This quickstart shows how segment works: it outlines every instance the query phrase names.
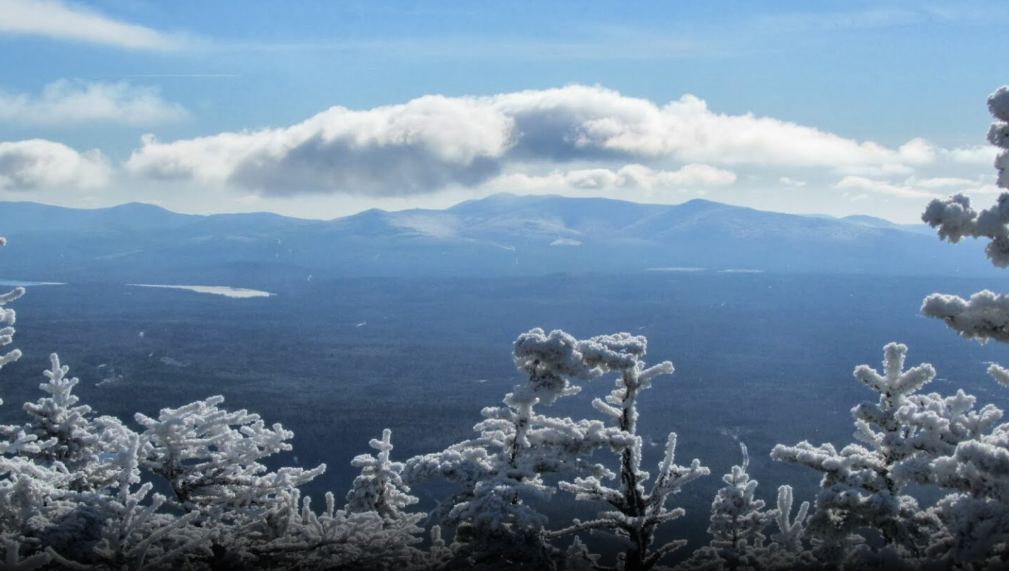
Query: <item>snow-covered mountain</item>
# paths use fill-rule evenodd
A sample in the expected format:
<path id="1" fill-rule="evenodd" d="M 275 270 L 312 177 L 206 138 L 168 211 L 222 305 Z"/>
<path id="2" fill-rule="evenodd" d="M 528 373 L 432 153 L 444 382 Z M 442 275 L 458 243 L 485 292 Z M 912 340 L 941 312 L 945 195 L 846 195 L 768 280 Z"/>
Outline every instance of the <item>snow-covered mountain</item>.
<path id="1" fill-rule="evenodd" d="M 686 267 L 714 270 L 741 269 L 777 272 L 942 275 L 993 275 L 977 243 L 954 246 L 941 242 L 923 226 L 899 225 L 867 216 L 838 218 L 772 213 L 696 199 L 674 206 L 641 204 L 614 200 L 501 194 L 439 210 L 369 211 L 329 221 L 302 220 L 270 214 L 182 215 L 148 204 L 129 204 L 107 209 L 77 210 L 23 202 L 0 202 L 0 229 L 9 238 L 0 278 L 54 281 L 157 281 L 163 283 L 233 283 L 238 276 L 247 285 L 303 280 L 309 277 L 538 275 L 553 273 L 626 273 Z"/>

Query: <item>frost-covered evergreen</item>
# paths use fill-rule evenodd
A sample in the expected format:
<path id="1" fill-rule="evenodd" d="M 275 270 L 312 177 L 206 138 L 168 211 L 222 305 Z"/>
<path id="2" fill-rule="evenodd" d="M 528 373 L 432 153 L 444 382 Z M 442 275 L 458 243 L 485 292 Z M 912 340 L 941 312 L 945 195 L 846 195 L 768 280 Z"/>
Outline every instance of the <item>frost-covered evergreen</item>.
<path id="1" fill-rule="evenodd" d="M 347 511 L 354 513 L 375 512 L 387 521 L 396 521 L 406 518 L 404 509 L 418 502 L 416 497 L 409 495 L 410 489 L 403 482 L 401 475 L 405 464 L 392 461 L 390 455 L 393 448 L 391 441 L 391 430 L 385 429 L 382 440 L 373 439 L 369 442 L 370 446 L 379 452 L 375 455 L 361 455 L 353 459 L 351 464 L 361 469 L 361 475 L 355 478 L 351 489 L 347 496 Z"/>
<path id="2" fill-rule="evenodd" d="M 71 474 L 67 485 L 73 491 L 85 491 L 97 489 L 110 485 L 117 476 L 119 469 L 108 459 L 118 452 L 112 436 L 121 430 L 119 420 L 109 417 L 94 419 L 91 408 L 86 405 L 77 405 L 79 398 L 72 392 L 79 381 L 76 377 L 68 378 L 69 366 L 61 364 L 58 355 L 54 353 L 50 356 L 51 368 L 43 373 L 49 381 L 38 387 L 49 396 L 27 403 L 23 407 L 30 417 L 30 421 L 24 428 L 25 432 L 36 437 L 39 442 L 44 444 L 38 453 L 25 455 L 47 466 L 60 464 Z"/>
<path id="3" fill-rule="evenodd" d="M 917 472 L 932 458 L 935 445 L 928 440 L 945 435 L 928 429 L 916 430 L 907 422 L 913 411 L 928 408 L 932 402 L 940 399 L 939 395 L 916 395 L 917 390 L 935 377 L 935 370 L 927 363 L 904 371 L 907 346 L 892 343 L 884 347 L 883 374 L 863 365 L 855 369 L 855 377 L 863 384 L 879 394 L 878 402 L 863 403 L 852 409 L 856 429 L 855 438 L 864 444 L 850 444 L 838 451 L 831 443 L 815 446 L 805 441 L 793 446 L 777 445 L 771 453 L 774 459 L 806 466 L 822 473 L 821 490 L 816 499 L 815 510 L 809 519 L 808 530 L 816 538 L 816 554 L 822 561 L 843 562 L 865 538 L 861 530 L 876 529 L 886 544 L 908 558 L 920 558 L 940 523 L 930 511 L 921 509 L 913 496 L 903 493 L 907 484 L 923 479 Z"/>
<path id="4" fill-rule="evenodd" d="M 792 519 L 793 495 L 791 486 L 779 486 L 777 498 L 777 509 L 764 510 L 765 503 L 756 497 L 757 481 L 750 478 L 748 472 L 749 459 L 745 446 L 741 444 L 743 452 L 743 464 L 732 467 L 731 471 L 723 476 L 724 487 L 718 491 L 712 504 L 709 531 L 712 536 L 710 544 L 696 550 L 690 558 L 676 567 L 678 571 L 766 570 L 777 569 L 814 568 L 819 566 L 805 544 L 808 502 L 803 502 Z M 771 543 L 765 546 L 765 530 L 773 520 L 778 531 L 770 535 Z"/>
<path id="5" fill-rule="evenodd" d="M 0 370 L 6 365 L 17 360 L 21 357 L 21 352 L 17 349 L 7 350 L 3 348 L 13 343 L 14 327 L 16 320 L 16 311 L 5 306 L 23 296 L 25 292 L 24 288 L 18 287 L 10 291 L 0 295 Z M 6 246 L 6 239 L 0 236 L 0 247 Z"/>
<path id="6" fill-rule="evenodd" d="M 754 566 L 747 560 L 761 556 L 766 537 L 763 533 L 769 522 L 777 518 L 778 514 L 775 510 L 764 510 L 765 502 L 755 497 L 758 482 L 750 478 L 748 473 L 749 459 L 745 445 L 741 444 L 743 459 L 741 465 L 733 466 L 730 472 L 723 476 L 723 482 L 727 485 L 719 490 L 712 505 L 711 523 L 707 531 L 712 535 L 711 547 L 724 564 L 725 569 L 735 570 Z"/>
<path id="7" fill-rule="evenodd" d="M 978 212 L 972 208 L 969 197 L 959 194 L 944 200 L 937 199 L 929 203 L 922 217 L 924 222 L 938 229 L 940 238 L 956 243 L 967 237 L 990 239 L 985 252 L 995 266 L 1009 267 L 1009 194 L 1003 193 L 998 198 L 995 206 Z M 1003 86 L 988 97 L 989 109 L 995 120 L 988 131 L 988 141 L 1000 149 L 994 165 L 998 172 L 997 185 L 1002 188 L 1009 189 L 1009 86 Z"/>
<path id="8" fill-rule="evenodd" d="M 310 470 L 288 466 L 271 472 L 262 462 L 267 457 L 290 450 L 293 433 L 276 424 L 269 428 L 258 415 L 242 410 L 232 412 L 219 408 L 225 398 L 216 396 L 174 409 L 163 408 L 156 419 L 138 413 L 134 419 L 145 429 L 142 435 L 145 445 L 140 462 L 141 467 L 163 478 L 171 488 L 176 506 L 187 513 L 201 512 L 201 523 L 218 529 L 214 545 L 219 556 L 222 551 L 245 551 L 259 543 L 271 541 L 286 534 L 287 511 L 298 488 L 324 472 L 325 464 Z"/>
<path id="9" fill-rule="evenodd" d="M 882 373 L 863 365 L 855 370 L 857 380 L 880 395 L 877 402 L 864 403 L 852 409 L 858 442 L 838 450 L 831 444 L 815 446 L 806 441 L 794 446 L 777 446 L 771 454 L 775 459 L 807 466 L 823 474 L 820 492 L 804 530 L 817 564 L 883 568 L 959 567 L 968 568 L 1005 567 L 1009 561 L 1005 549 L 1009 538 L 1009 425 L 1000 423 L 1004 412 L 990 404 L 976 409 L 977 399 L 961 391 L 949 397 L 918 391 L 936 375 L 930 364 L 903 370 L 907 347 L 893 343 L 886 346 Z M 967 237 L 990 239 L 986 252 L 995 266 L 1009 267 L 1009 193 L 1002 193 L 994 207 L 979 212 L 973 209 L 969 197 L 960 195 L 929 203 L 922 219 L 938 230 L 940 238 L 955 243 Z M 1006 297 L 985 290 L 967 299 L 936 293 L 924 299 L 923 314 L 940 319 L 965 338 L 1009 342 L 1009 302 Z M 1009 189 L 1009 88 L 1001 88 L 989 97 L 989 108 L 996 119 L 987 138 L 1002 150 L 996 162 L 999 186 Z M 794 551 L 803 541 L 791 532 L 771 536 Z M 1009 387 L 1009 370 L 993 364 L 988 370 L 998 382 Z M 922 506 L 911 491 L 932 488 L 926 498 L 944 497 L 928 506 Z M 789 522 L 778 522 L 783 531 Z"/>
<path id="10" fill-rule="evenodd" d="M 100 538 L 93 547 L 94 562 L 109 568 L 136 571 L 148 569 L 170 569 L 196 557 L 209 555 L 210 534 L 192 524 L 201 516 L 199 510 L 177 515 L 161 510 L 166 501 L 165 495 L 151 494 L 153 483 L 142 482 L 138 464 L 142 445 L 140 435 L 130 433 L 125 447 L 117 456 L 116 461 L 119 467 L 117 480 L 109 492 L 94 493 L 83 496 L 83 500 L 102 515 L 102 526 Z"/>
<path id="11" fill-rule="evenodd" d="M 615 541 L 624 548 L 615 568 L 625 570 L 646 571 L 658 565 L 666 555 L 684 546 L 686 541 L 676 540 L 657 546 L 653 545 L 657 528 L 662 524 L 682 516 L 684 512 L 681 508 L 670 509 L 666 506 L 668 498 L 690 482 L 710 472 L 695 459 L 689 467 L 675 465 L 676 433 L 669 434 L 666 452 L 651 487 L 645 488 L 651 475 L 641 469 L 642 439 L 637 433 L 638 403 L 641 392 L 651 388 L 654 378 L 673 373 L 673 364 L 667 361 L 647 368 L 642 359 L 648 346 L 645 337 L 620 334 L 595 337 L 578 344 L 585 363 L 597 370 L 617 372 L 616 388 L 604 399 L 594 399 L 593 406 L 607 417 L 614 431 L 609 447 L 619 457 L 619 471 L 578 477 L 572 482 L 562 482 L 559 487 L 575 494 L 577 500 L 599 502 L 609 506 L 594 519 L 574 524 L 550 534 L 555 537 L 586 532 Z M 576 546 L 573 554 L 589 563 L 597 560 L 586 553 L 578 556 Z M 607 485 L 604 480 L 620 478 L 616 487 Z"/>
<path id="12" fill-rule="evenodd" d="M 1003 412 L 989 405 L 961 419 L 958 426 L 962 438 L 944 442 L 944 454 L 929 463 L 928 481 L 954 492 L 942 500 L 936 512 L 946 527 L 931 548 L 934 554 L 942 553 L 955 563 L 972 562 L 1004 567 L 1006 562 L 1005 546 L 1009 536 L 1009 424 L 998 424 Z M 997 267 L 1009 267 L 1009 192 L 1004 192 L 998 198 L 995 205 L 980 212 L 973 210 L 969 198 L 961 195 L 930 202 L 922 219 L 938 229 L 940 237 L 954 243 L 967 236 L 991 239 L 985 253 Z M 954 295 L 932 294 L 924 300 L 922 310 L 925 315 L 940 319 L 963 337 L 984 343 L 990 340 L 1009 343 L 1009 297 L 984 290 L 966 300 Z M 1000 149 L 994 165 L 998 172 L 997 186 L 1009 190 L 1009 87 L 1001 87 L 988 98 L 988 107 L 995 120 L 988 131 L 988 141 Z M 988 371 L 997 382 L 1009 388 L 1009 370 L 997 364 L 991 364 Z M 973 407 L 974 399 L 961 392 L 950 407 L 968 410 Z M 935 415 L 945 411 L 931 411 Z"/>
<path id="13" fill-rule="evenodd" d="M 561 553 L 552 548 L 541 533 L 548 520 L 535 508 L 535 502 L 548 500 L 556 490 L 542 479 L 545 474 L 589 473 L 600 476 L 610 473 L 602 466 L 594 464 L 589 460 L 594 451 L 624 437 L 620 432 L 597 421 L 563 419 L 545 416 L 536 410 L 537 405 L 548 406 L 560 398 L 577 394 L 581 389 L 570 380 L 588 381 L 606 372 L 602 363 L 586 358 L 578 341 L 565 332 L 535 329 L 520 336 L 514 344 L 513 355 L 516 367 L 529 378 L 526 384 L 516 386 L 504 399 L 503 406 L 485 408 L 481 413 L 485 419 L 474 427 L 480 436 L 454 445 L 441 452 L 417 457 L 408 461 L 405 474 L 410 482 L 440 477 L 457 484 L 460 491 L 442 503 L 436 515 L 440 523 L 455 530 L 453 565 L 461 567 L 526 568 L 553 568 L 561 559 Z"/>

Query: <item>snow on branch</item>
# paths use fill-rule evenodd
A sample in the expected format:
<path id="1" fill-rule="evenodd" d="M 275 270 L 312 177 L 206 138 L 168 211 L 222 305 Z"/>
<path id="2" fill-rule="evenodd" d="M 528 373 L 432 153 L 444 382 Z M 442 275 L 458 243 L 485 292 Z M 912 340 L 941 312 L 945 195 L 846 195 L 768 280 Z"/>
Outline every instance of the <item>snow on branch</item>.
<path id="1" fill-rule="evenodd" d="M 16 321 L 16 312 L 12 309 L 6 308 L 5 306 L 23 296 L 25 292 L 24 288 L 18 287 L 10 291 L 0 295 L 0 348 L 10 345 L 13 341 L 13 336 L 15 332 L 14 326 Z M 22 354 L 20 350 L 13 349 L 4 353 L 0 352 L 0 369 L 9 364 L 19 359 Z M 0 247 L 5 246 L 7 242 L 5 238 L 0 237 Z"/>
<path id="2" fill-rule="evenodd" d="M 173 494 L 176 506 L 187 513 L 201 512 L 200 522 L 221 529 L 214 539 L 215 548 L 247 553 L 251 546 L 287 534 L 291 499 L 299 487 L 309 482 L 325 471 L 325 464 L 309 470 L 298 467 L 283 467 L 270 471 L 263 462 L 268 457 L 291 449 L 290 440 L 294 435 L 279 424 L 268 427 L 258 415 L 242 410 L 232 412 L 219 408 L 224 397 L 216 396 L 175 409 L 163 408 L 156 419 L 138 413 L 135 420 L 146 429 L 142 435 L 145 446 L 140 463 L 141 467 L 165 479 Z"/>
<path id="3" fill-rule="evenodd" d="M 1009 295 L 993 293 L 987 289 L 974 294 L 967 300 L 957 296 L 937 293 L 929 295 L 923 302 L 921 310 L 925 316 L 940 319 L 950 328 L 956 331 L 965 338 L 978 340 L 982 344 L 990 340 L 1001 342 L 1009 342 Z"/>
<path id="4" fill-rule="evenodd" d="M 937 395 L 919 395 L 916 391 L 935 377 L 935 369 L 926 363 L 904 371 L 907 346 L 890 342 L 884 349 L 883 373 L 864 365 L 855 368 L 854 375 L 858 381 L 879 394 L 878 401 L 862 403 L 851 410 L 856 430 L 854 437 L 866 445 L 850 444 L 839 450 L 829 443 L 815 446 L 806 441 L 793 446 L 778 445 L 771 451 L 774 460 L 805 466 L 824 474 L 814 510 L 808 521 L 808 531 L 817 537 L 816 555 L 823 560 L 840 562 L 856 555 L 857 547 L 865 541 L 864 529 L 877 529 L 887 545 L 910 557 L 918 557 L 941 525 L 933 512 L 919 508 L 915 499 L 903 491 L 909 483 L 929 481 L 928 462 L 961 438 L 971 437 L 967 425 L 981 423 L 980 418 L 967 416 L 974 401 L 967 399 L 945 401 Z"/>
<path id="5" fill-rule="evenodd" d="M 854 372 L 854 376 L 863 384 L 884 396 L 888 405 L 892 407 L 905 396 L 915 392 L 924 385 L 932 381 L 936 374 L 934 368 L 929 364 L 923 364 L 908 370 L 903 369 L 908 348 L 904 344 L 890 343 L 884 346 L 883 375 L 866 365 L 859 365 Z"/>
<path id="6" fill-rule="evenodd" d="M 422 517 L 418 514 L 407 514 L 402 510 L 420 501 L 409 493 L 410 489 L 402 479 L 404 464 L 399 462 L 393 462 L 390 457 L 393 446 L 391 442 L 391 430 L 385 429 L 381 440 L 373 439 L 368 444 L 379 453 L 375 455 L 360 455 L 353 459 L 351 465 L 361 469 L 361 474 L 355 479 L 347 496 L 347 511 L 352 513 L 375 512 L 387 522 L 397 522 L 408 520 L 410 525 L 417 523 Z"/>
<path id="7" fill-rule="evenodd" d="M 979 212 L 973 208 L 969 197 L 959 194 L 943 199 L 934 199 L 927 206 L 922 216 L 923 222 L 938 230 L 939 237 L 952 243 L 957 243 L 966 237 L 991 239 L 985 253 L 996 267 L 1009 267 L 1009 193 L 1003 193 L 998 197 L 996 205 Z M 987 140 L 1001 150 L 996 159 L 994 165 L 998 172 L 997 185 L 1002 188 L 1009 189 L 1009 115 L 1006 111 L 1009 106 L 1009 87 L 1001 87 L 988 97 L 988 107 L 995 120 L 988 131 Z"/>
<path id="8" fill-rule="evenodd" d="M 591 474 L 575 478 L 572 482 L 560 482 L 560 488 L 575 495 L 576 500 L 604 503 L 607 508 L 590 521 L 580 522 L 550 533 L 551 538 L 586 532 L 608 539 L 620 546 L 623 569 L 645 571 L 658 565 L 665 556 L 686 544 L 679 539 L 659 546 L 653 545 L 657 528 L 662 524 L 682 516 L 686 512 L 679 508 L 670 509 L 666 504 L 669 497 L 691 482 L 710 473 L 696 458 L 686 467 L 675 464 L 676 433 L 670 433 L 665 455 L 650 489 L 646 489 L 645 484 L 650 478 L 650 473 L 641 470 L 642 438 L 637 432 L 638 402 L 641 392 L 652 387 L 652 381 L 659 376 L 671 374 L 674 369 L 670 361 L 647 367 L 642 359 L 647 351 L 647 338 L 623 333 L 595 337 L 577 344 L 586 365 L 602 372 L 616 372 L 615 388 L 603 399 L 595 399 L 592 406 L 604 415 L 614 433 L 608 448 L 616 454 L 619 462 L 619 473 Z M 603 480 L 618 478 L 619 485 L 608 486 Z M 580 554 L 574 560 L 583 563 L 592 559 Z"/>

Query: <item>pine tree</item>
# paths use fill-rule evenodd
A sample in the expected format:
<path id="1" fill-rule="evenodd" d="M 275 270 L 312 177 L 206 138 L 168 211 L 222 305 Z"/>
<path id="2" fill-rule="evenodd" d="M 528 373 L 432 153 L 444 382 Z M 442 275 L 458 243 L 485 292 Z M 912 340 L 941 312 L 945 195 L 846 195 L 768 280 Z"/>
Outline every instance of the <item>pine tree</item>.
<path id="1" fill-rule="evenodd" d="M 927 364 L 903 370 L 907 346 L 892 343 L 884 347 L 883 374 L 863 365 L 855 369 L 855 378 L 880 395 L 877 403 L 862 403 L 852 409 L 856 430 L 855 437 L 866 445 L 850 444 L 839 451 L 831 444 L 815 446 L 805 441 L 793 446 L 777 445 L 772 452 L 773 459 L 809 467 L 824 474 L 814 511 L 809 520 L 809 530 L 816 537 L 818 556 L 827 561 L 843 561 L 865 539 L 860 530 L 870 528 L 878 530 L 886 543 L 910 558 L 920 557 L 939 524 L 933 514 L 920 508 L 913 497 L 903 493 L 905 487 L 916 479 L 914 469 L 931 458 L 913 442 L 918 435 L 908 430 L 904 422 L 905 405 L 910 402 L 924 407 L 939 395 L 915 395 L 916 391 L 935 377 L 935 370 Z"/>
<path id="2" fill-rule="evenodd" d="M 662 524 L 682 516 L 685 510 L 666 508 L 668 498 L 690 482 L 710 472 L 695 459 L 689 467 L 675 465 L 676 433 L 669 434 L 665 455 L 653 483 L 647 491 L 645 485 L 651 476 L 640 468 L 642 440 L 637 431 L 638 402 L 641 392 L 650 389 L 655 378 L 673 373 L 673 364 L 667 361 L 647 368 L 642 359 L 646 353 L 647 341 L 644 337 L 621 333 L 613 335 L 595 337 L 578 345 L 586 366 L 605 372 L 617 372 L 616 388 L 604 399 L 594 399 L 593 406 L 607 417 L 613 430 L 609 446 L 619 458 L 619 473 L 593 474 L 560 484 L 561 488 L 575 494 L 577 500 L 606 503 L 611 509 L 599 513 L 596 519 L 584 522 L 576 521 L 572 526 L 550 533 L 554 538 L 587 531 L 612 540 L 625 548 L 616 567 L 626 571 L 646 571 L 658 565 L 666 555 L 684 546 L 686 542 L 678 540 L 654 547 L 656 529 Z M 619 477 L 619 486 L 615 488 L 604 484 L 604 480 Z"/>
<path id="3" fill-rule="evenodd" d="M 733 466 L 730 472 L 723 476 L 724 487 L 719 490 L 712 505 L 711 523 L 708 529 L 713 538 L 710 544 L 725 563 L 726 568 L 732 570 L 749 567 L 747 559 L 750 555 L 756 556 L 764 548 L 763 543 L 766 538 L 762 533 L 768 524 L 779 515 L 775 510 L 764 511 L 765 502 L 755 497 L 757 481 L 750 479 L 748 472 L 749 460 L 746 446 L 740 443 L 743 459 L 741 465 Z"/>
<path id="4" fill-rule="evenodd" d="M 69 366 L 61 365 L 58 354 L 50 355 L 51 369 L 43 373 L 49 381 L 38 386 L 41 390 L 49 395 L 33 403 L 25 403 L 24 408 L 30 418 L 29 424 L 25 426 L 24 431 L 35 436 L 44 445 L 38 453 L 27 455 L 34 460 L 48 466 L 59 463 L 69 471 L 71 478 L 67 485 L 70 490 L 81 491 L 97 489 L 109 485 L 116 476 L 117 468 L 106 459 L 114 452 L 112 444 L 108 442 L 107 427 L 118 424 L 118 420 L 108 417 L 94 421 L 91 407 L 77 404 L 80 399 L 72 391 L 79 381 L 76 377 L 68 378 Z"/>
<path id="5" fill-rule="evenodd" d="M 278 424 L 268 427 L 259 416 L 243 410 L 231 412 L 218 408 L 224 397 L 216 396 L 175 409 L 163 408 L 156 419 L 138 413 L 135 418 L 145 429 L 142 435 L 144 446 L 139 464 L 144 469 L 163 478 L 172 490 L 176 506 L 188 513 L 201 512 L 202 525 L 220 525 L 215 545 L 218 549 L 247 549 L 246 544 L 270 541 L 286 533 L 285 507 L 296 489 L 324 472 L 325 464 L 309 470 L 289 466 L 271 472 L 262 462 L 265 458 L 291 449 L 290 440 L 294 434 Z"/>
<path id="6" fill-rule="evenodd" d="M 192 525 L 200 516 L 198 509 L 177 516 L 160 509 L 167 503 L 164 495 L 151 493 L 154 485 L 149 482 L 141 483 L 141 475 L 138 465 L 142 443 L 139 435 L 132 432 L 116 459 L 119 469 L 116 483 L 110 491 L 93 492 L 84 496 L 85 501 L 98 510 L 103 520 L 100 539 L 92 549 L 98 564 L 113 569 L 134 571 L 178 568 L 196 556 L 210 554 L 209 546 L 210 538 L 205 530 Z M 150 494 L 150 503 L 144 504 Z"/>
<path id="7" fill-rule="evenodd" d="M 361 474 L 356 477 L 348 494 L 346 510 L 351 513 L 375 512 L 391 525 L 408 522 L 412 525 L 422 519 L 421 514 L 408 514 L 402 510 L 418 502 L 417 498 L 409 494 L 410 490 L 403 482 L 402 475 L 404 464 L 391 461 L 390 454 L 393 448 L 391 441 L 391 430 L 385 428 L 382 440 L 372 439 L 368 444 L 379 453 L 375 455 L 360 455 L 353 459 L 351 465 L 361 469 Z"/>
<path id="8" fill-rule="evenodd" d="M 530 502 L 548 500 L 555 490 L 543 480 L 544 474 L 565 474 L 586 472 L 602 476 L 607 470 L 588 461 L 594 451 L 622 438 L 619 431 L 605 427 L 603 422 L 554 418 L 537 413 L 536 405 L 549 406 L 561 398 L 577 394 L 581 388 L 571 384 L 571 380 L 589 381 L 605 372 L 600 363 L 591 361 L 582 354 L 578 340 L 564 332 L 535 329 L 518 337 L 513 348 L 513 358 L 518 369 L 527 376 L 527 384 L 516 386 L 504 399 L 503 406 L 486 408 L 481 412 L 485 419 L 474 427 L 480 436 L 451 446 L 442 452 L 415 457 L 409 460 L 404 473 L 407 481 L 414 482 L 440 477 L 457 484 L 461 490 L 443 503 L 435 515 L 441 524 L 455 529 L 454 560 L 450 565 L 504 568 L 553 568 L 564 557 L 546 542 L 541 532 L 548 521 Z"/>

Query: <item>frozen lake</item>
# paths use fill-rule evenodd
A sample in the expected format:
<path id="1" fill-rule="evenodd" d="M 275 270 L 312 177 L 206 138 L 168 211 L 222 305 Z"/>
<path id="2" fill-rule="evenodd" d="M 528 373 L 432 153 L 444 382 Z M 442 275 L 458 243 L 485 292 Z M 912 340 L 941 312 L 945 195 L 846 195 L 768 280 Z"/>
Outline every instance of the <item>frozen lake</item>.
<path id="1" fill-rule="evenodd" d="M 183 290 L 232 298 L 238 298 L 242 299 L 251 298 L 269 297 L 277 294 L 260 290 L 222 286 L 175 285 L 147 284 L 127 284 L 133 287 L 138 287 Z"/>

